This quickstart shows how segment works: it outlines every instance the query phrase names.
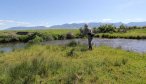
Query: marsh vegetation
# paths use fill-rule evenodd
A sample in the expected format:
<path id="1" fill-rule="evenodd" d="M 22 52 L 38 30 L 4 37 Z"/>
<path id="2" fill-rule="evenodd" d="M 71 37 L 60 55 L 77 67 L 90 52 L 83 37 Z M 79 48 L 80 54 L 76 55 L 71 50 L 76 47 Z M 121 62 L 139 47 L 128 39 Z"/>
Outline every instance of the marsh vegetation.
<path id="1" fill-rule="evenodd" d="M 107 46 L 94 47 L 94 50 L 90 51 L 88 51 L 87 47 L 74 42 L 71 42 L 70 44 L 62 46 L 57 46 L 34 44 L 36 45 L 27 46 L 25 49 L 15 50 L 13 52 L 7 53 L 1 53 L 0 56 L 0 83 L 3 84 L 45 84 L 43 83 L 50 84 L 73 84 L 75 83 L 82 84 L 101 83 L 99 84 L 105 83 L 103 84 L 110 83 L 127 83 L 125 84 L 133 83 L 131 84 L 142 83 L 140 84 L 146 83 L 146 79 L 145 81 L 146 75 L 145 67 L 146 63 L 145 61 L 146 59 L 146 55 L 144 54 L 140 54 L 123 50 L 119 48 L 115 49 Z"/>

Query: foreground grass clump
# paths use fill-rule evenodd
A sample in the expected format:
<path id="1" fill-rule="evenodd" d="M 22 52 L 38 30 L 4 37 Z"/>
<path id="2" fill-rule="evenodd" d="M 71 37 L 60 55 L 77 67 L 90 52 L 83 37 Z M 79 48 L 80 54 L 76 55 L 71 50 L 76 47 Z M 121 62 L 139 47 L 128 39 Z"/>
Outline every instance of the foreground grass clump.
<path id="1" fill-rule="evenodd" d="M 55 46 L 37 45 L 33 45 L 26 48 L 27 49 L 17 50 L 15 51 L 10 53 L 6 53 L 0 54 L 0 84 L 93 84 L 91 83 L 100 84 L 110 84 L 114 83 L 131 84 L 141 84 L 146 83 L 146 79 L 145 81 L 146 75 L 146 69 L 145 71 L 146 64 L 145 60 L 146 60 L 145 54 L 140 54 L 126 51 L 118 49 L 114 49 L 110 47 L 102 46 L 96 48 L 92 51 L 85 50 L 86 46 Z M 70 55 L 67 54 L 71 52 L 76 54 Z"/>

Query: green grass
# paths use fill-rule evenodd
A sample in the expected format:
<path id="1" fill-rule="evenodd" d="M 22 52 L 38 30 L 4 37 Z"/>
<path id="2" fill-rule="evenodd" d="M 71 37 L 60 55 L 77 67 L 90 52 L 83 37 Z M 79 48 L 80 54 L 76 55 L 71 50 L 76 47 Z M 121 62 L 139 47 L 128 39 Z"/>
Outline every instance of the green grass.
<path id="1" fill-rule="evenodd" d="M 37 32 L 37 36 L 38 34 L 40 38 L 41 37 L 44 41 L 52 39 L 52 40 L 56 40 L 67 39 L 67 35 L 68 33 L 72 33 L 73 37 L 76 38 L 77 38 L 79 34 L 79 30 L 75 29 L 50 29 L 46 30 L 26 30 L 12 31 L 4 30 L 6 31 L 0 31 L 0 43 L 15 42 L 28 42 L 34 39 L 35 37 L 37 37 L 32 34 Z M 18 35 L 17 32 L 27 32 L 30 34 L 26 35 Z"/>
<path id="2" fill-rule="evenodd" d="M 16 35 L 16 32 L 22 32 L 20 31 L 25 32 L 23 31 L 28 32 L 37 32 L 51 34 L 65 34 L 69 32 L 75 33 L 73 34 L 79 33 L 79 30 L 75 29 L 49 29 L 47 30 L 8 30 L 0 31 L 0 36 L 3 35 Z"/>
<path id="3" fill-rule="evenodd" d="M 106 38 L 120 38 L 133 39 L 146 39 L 146 29 L 131 29 L 133 30 L 129 30 L 125 33 L 101 33 L 97 34 L 97 37 Z"/>
<path id="4" fill-rule="evenodd" d="M 37 45 L 33 45 L 20 50 L 16 50 L 12 52 L 8 53 L 1 53 L 0 56 L 0 84 L 53 84 L 85 84 L 116 84 L 142 84 L 146 83 L 145 77 L 146 79 L 146 61 L 145 63 L 146 58 L 146 54 L 141 54 L 127 51 L 119 49 L 115 49 L 107 46 L 94 47 L 93 51 L 88 51 L 86 46 L 82 46 L 78 45 L 72 47 L 66 46 L 57 46 Z"/>
<path id="5" fill-rule="evenodd" d="M 37 32 L 38 35 L 39 33 L 39 37 L 42 38 L 43 41 L 54 40 L 60 40 L 67 39 L 67 33 L 71 32 L 72 34 L 73 32 L 73 38 L 84 38 L 84 36 L 81 36 L 80 33 L 79 29 L 50 29 L 46 30 L 28 30 L 12 31 L 7 31 L 9 30 L 5 31 L 7 30 L 3 31 L 0 31 L 0 43 L 16 42 L 28 42 L 34 39 L 35 39 L 36 36 L 33 36 L 32 33 Z M 96 37 L 101 38 L 118 38 L 133 39 L 146 39 L 146 29 L 132 29 L 130 30 L 129 30 L 125 33 L 116 32 L 114 33 L 98 33 L 94 36 Z M 21 35 L 15 34 L 18 32 L 28 32 L 31 34 L 27 35 Z"/>

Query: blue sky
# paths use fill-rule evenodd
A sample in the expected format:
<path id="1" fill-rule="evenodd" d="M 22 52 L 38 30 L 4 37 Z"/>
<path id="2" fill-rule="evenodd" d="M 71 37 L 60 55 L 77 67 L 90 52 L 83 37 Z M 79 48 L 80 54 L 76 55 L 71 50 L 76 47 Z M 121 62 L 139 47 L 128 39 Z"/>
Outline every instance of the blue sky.
<path id="1" fill-rule="evenodd" d="M 131 22 L 135 22 L 146 21 L 146 16 L 145 18 L 146 10 L 146 4 L 145 6 L 146 0 L 0 0 L 0 29 L 2 29 L 15 26 L 34 26 L 38 25 L 43 26 L 49 26 L 57 24 L 71 23 L 75 23 L 86 22 L 86 23 L 91 22 L 125 22 L 123 23 Z"/>

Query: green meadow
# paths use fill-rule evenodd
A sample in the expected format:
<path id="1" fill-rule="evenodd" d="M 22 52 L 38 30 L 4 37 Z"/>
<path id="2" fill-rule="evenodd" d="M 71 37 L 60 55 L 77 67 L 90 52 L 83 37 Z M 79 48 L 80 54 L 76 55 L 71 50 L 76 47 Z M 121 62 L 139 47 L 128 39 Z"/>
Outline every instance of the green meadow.
<path id="1" fill-rule="evenodd" d="M 1 53 L 0 56 L 0 84 L 142 84 L 146 83 L 146 69 L 146 61 L 145 63 L 146 58 L 146 54 L 141 54 L 133 52 L 122 50 L 120 48 L 116 48 L 116 49 L 110 47 L 104 46 L 96 47 L 91 51 L 88 50 L 86 46 L 73 43 L 69 43 L 71 44 L 61 46 L 41 45 L 42 44 L 29 45 L 23 49 L 19 50 L 14 50 L 13 52 L 5 53 Z"/>
<path id="2" fill-rule="evenodd" d="M 113 33 L 100 33 L 96 35 L 97 37 L 106 38 L 118 38 L 131 39 L 146 39 L 146 29 L 133 29 L 129 30 L 125 33 L 121 33 L 117 32 Z"/>

